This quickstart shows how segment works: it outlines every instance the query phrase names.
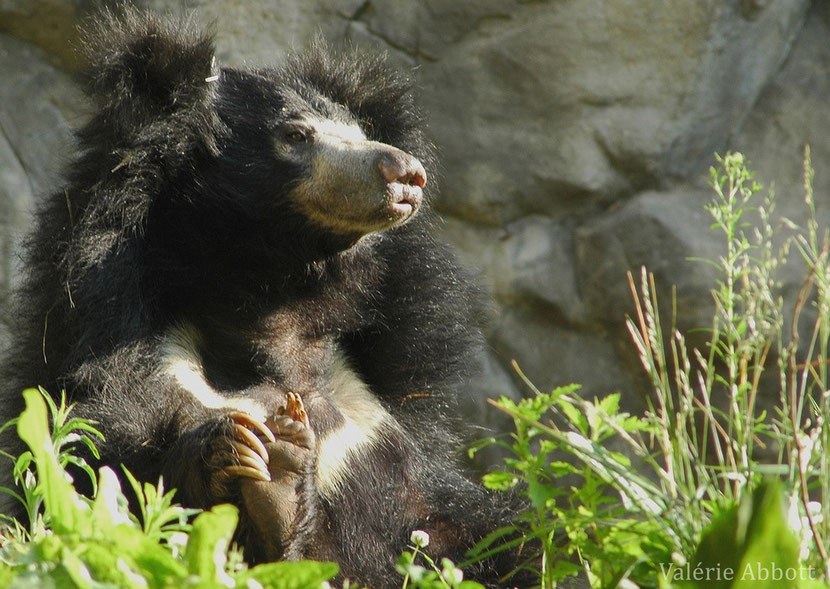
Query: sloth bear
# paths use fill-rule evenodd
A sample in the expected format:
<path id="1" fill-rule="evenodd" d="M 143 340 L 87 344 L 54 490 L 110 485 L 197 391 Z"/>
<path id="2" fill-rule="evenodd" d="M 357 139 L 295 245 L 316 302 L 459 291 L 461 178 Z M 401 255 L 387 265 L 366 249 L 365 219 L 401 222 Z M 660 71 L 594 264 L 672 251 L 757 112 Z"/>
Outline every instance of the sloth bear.
<path id="1" fill-rule="evenodd" d="M 342 576 L 378 588 L 399 586 L 393 566 L 415 528 L 430 533 L 429 553 L 459 560 L 476 541 L 511 518 L 512 508 L 468 479 L 454 459 L 463 420 L 454 416 L 455 392 L 479 347 L 480 299 L 447 247 L 433 239 L 428 203 L 434 159 L 411 95 L 411 83 L 376 58 L 358 54 L 334 55 L 320 44 L 276 69 L 217 68 L 212 38 L 191 26 L 129 11 L 100 18 L 85 41 L 92 62 L 84 81 L 97 110 L 78 134 L 79 155 L 68 168 L 66 183 L 41 205 L 24 257 L 26 276 L 20 293 L 2 404 L 6 419 L 22 411 L 21 389 L 38 384 L 57 395 L 64 388 L 78 415 L 95 420 L 105 435 L 99 463 L 126 467 L 141 480 L 156 482 L 161 475 L 184 505 L 204 508 L 227 501 L 240 507 L 240 540 L 250 561 L 309 558 L 338 562 Z M 491 585 L 516 565 L 516 554 L 481 563 L 469 574 Z"/>

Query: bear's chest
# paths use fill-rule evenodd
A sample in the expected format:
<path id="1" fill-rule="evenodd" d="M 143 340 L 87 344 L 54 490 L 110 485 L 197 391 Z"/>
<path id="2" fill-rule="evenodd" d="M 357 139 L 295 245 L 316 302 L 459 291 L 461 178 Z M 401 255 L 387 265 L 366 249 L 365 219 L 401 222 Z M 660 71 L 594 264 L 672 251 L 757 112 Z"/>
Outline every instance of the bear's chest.
<path id="1" fill-rule="evenodd" d="M 179 386 L 181 393 L 206 409 L 242 411 L 263 422 L 285 405 L 286 393 L 293 392 L 300 394 L 308 412 L 310 424 L 319 440 L 316 474 L 318 488 L 323 496 L 338 492 L 345 483 L 349 464 L 364 457 L 393 430 L 399 429 L 396 421 L 356 371 L 334 338 L 318 338 L 305 341 L 306 346 L 295 348 L 299 334 L 292 334 L 283 342 L 276 342 L 264 358 L 243 363 L 241 357 L 230 360 L 214 348 L 208 349 L 202 333 L 192 325 L 179 325 L 168 330 L 164 339 L 162 372 Z M 282 368 L 283 362 L 270 356 L 281 345 L 292 350 L 293 357 L 284 359 L 291 368 Z M 222 347 L 231 356 L 237 356 L 237 352 Z"/>

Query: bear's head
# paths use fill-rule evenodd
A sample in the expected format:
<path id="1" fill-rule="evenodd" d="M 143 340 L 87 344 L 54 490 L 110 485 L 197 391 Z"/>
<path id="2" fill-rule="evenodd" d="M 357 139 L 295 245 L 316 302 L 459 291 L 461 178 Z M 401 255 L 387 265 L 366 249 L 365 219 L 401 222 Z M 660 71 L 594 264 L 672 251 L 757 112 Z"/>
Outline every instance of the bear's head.
<path id="1" fill-rule="evenodd" d="M 419 159 L 400 148 L 379 140 L 375 130 L 380 122 L 362 118 L 359 106 L 346 103 L 329 88 L 310 85 L 307 77 L 290 69 L 254 72 L 223 70 L 218 77 L 217 110 L 226 130 L 220 144 L 217 170 L 224 175 L 236 177 L 237 186 L 247 185 L 245 192 L 276 208 L 287 206 L 320 227 L 339 235 L 355 238 L 402 224 L 411 218 L 421 206 L 427 174 Z M 310 67 L 306 55 L 292 63 L 291 68 Z"/>
<path id="2" fill-rule="evenodd" d="M 387 67 L 384 58 L 359 54 L 334 55 L 318 42 L 307 52 L 293 56 L 279 69 L 240 69 L 216 67 L 212 39 L 192 27 L 129 13 L 107 18 L 90 37 L 92 64 L 88 83 L 91 95 L 97 99 L 99 112 L 82 136 L 103 161 L 104 183 L 113 187 L 112 200 L 131 199 L 128 209 L 142 214 L 136 225 L 156 223 L 154 230 L 184 240 L 200 231 L 217 239 L 238 240 L 252 236 L 270 248 L 324 241 L 327 250 L 350 248 L 365 236 L 400 226 L 414 217 L 423 204 L 431 148 L 423 138 L 421 119 L 412 102 L 410 81 Z"/>

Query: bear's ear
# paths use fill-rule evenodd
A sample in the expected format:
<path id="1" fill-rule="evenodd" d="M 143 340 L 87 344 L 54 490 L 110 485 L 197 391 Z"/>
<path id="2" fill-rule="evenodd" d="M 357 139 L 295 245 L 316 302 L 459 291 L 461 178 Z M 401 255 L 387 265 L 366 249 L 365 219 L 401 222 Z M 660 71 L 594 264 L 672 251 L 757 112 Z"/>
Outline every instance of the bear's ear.
<path id="1" fill-rule="evenodd" d="M 149 15 L 122 5 L 116 12 L 107 11 L 87 24 L 82 37 L 89 65 L 85 78 L 88 93 L 99 102 L 99 106 L 110 111 L 116 122 L 131 118 L 132 124 L 141 124 L 162 116 L 169 116 L 177 111 L 195 109 L 206 105 L 212 95 L 213 81 L 218 72 L 215 68 L 213 35 L 200 32 L 192 20 L 176 22 Z"/>

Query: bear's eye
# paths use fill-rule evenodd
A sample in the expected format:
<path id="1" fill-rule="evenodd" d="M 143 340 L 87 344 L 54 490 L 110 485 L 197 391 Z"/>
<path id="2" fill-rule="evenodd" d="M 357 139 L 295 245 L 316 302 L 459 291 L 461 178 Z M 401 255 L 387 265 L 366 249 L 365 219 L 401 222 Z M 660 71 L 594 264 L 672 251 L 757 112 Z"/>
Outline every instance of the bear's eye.
<path id="1" fill-rule="evenodd" d="M 299 130 L 293 130 L 288 132 L 287 132 L 285 136 L 288 141 L 294 143 L 299 143 L 308 142 L 310 135 L 306 132 Z"/>

